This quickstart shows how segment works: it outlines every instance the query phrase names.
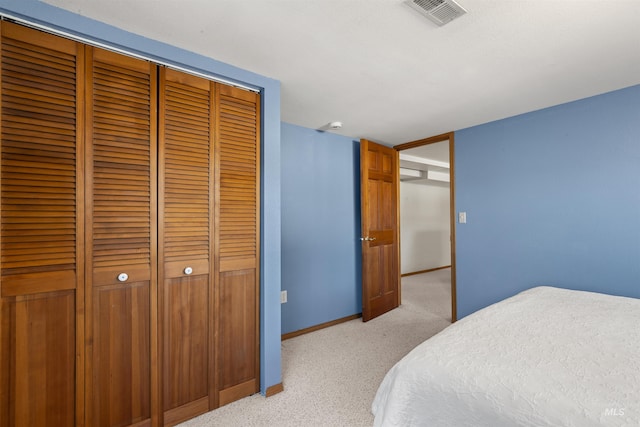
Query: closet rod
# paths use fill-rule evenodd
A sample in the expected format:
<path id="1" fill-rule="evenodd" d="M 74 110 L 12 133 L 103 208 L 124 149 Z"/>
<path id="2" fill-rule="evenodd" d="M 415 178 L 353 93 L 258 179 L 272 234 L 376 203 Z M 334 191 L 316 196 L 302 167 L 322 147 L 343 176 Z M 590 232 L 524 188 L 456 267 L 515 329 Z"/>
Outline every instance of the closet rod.
<path id="1" fill-rule="evenodd" d="M 0 12 L 0 19 L 16 23 L 79 42 L 139 59 L 147 61 L 173 69 L 220 83 L 228 85 L 256 93 L 261 92 L 257 88 L 221 78 L 216 76 L 198 71 L 172 63 L 163 61 L 156 58 L 150 57 L 111 45 L 107 44 L 72 33 L 66 32 L 57 28 L 38 23 L 4 12 Z"/>

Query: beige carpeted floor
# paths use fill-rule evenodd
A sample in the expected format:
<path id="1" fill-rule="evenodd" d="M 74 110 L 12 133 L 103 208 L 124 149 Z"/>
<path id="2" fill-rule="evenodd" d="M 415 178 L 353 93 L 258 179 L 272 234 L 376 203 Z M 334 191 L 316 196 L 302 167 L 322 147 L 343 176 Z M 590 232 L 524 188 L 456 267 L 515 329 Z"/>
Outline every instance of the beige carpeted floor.
<path id="1" fill-rule="evenodd" d="M 374 420 L 369 409 L 376 391 L 386 372 L 401 358 L 418 344 L 448 326 L 451 320 L 450 269 L 443 270 L 402 278 L 402 305 L 397 309 L 369 322 L 365 323 L 358 319 L 284 341 L 282 345 L 282 362 L 284 391 L 269 398 L 255 395 L 230 404 L 184 423 L 182 427 L 230 426 L 371 426 Z"/>

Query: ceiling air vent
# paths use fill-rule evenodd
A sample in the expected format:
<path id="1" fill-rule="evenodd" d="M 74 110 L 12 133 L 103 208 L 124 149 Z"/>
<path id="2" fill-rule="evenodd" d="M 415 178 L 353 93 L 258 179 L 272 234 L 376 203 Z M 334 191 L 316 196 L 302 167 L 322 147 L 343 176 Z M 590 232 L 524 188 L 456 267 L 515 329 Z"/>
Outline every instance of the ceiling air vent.
<path id="1" fill-rule="evenodd" d="M 466 13 L 466 10 L 452 0 L 406 0 L 405 3 L 425 16 L 438 25 L 441 26 L 461 16 Z"/>

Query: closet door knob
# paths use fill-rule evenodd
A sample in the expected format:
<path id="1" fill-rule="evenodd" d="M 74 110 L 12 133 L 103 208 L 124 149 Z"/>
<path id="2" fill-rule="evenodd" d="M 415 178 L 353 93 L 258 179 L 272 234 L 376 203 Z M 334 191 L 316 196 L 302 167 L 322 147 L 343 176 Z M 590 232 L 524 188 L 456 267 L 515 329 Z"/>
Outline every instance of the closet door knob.
<path id="1" fill-rule="evenodd" d="M 193 269 L 190 267 L 186 267 L 184 270 L 184 274 L 189 275 L 191 275 L 193 273 Z"/>
<path id="2" fill-rule="evenodd" d="M 128 274 L 124 273 L 120 273 L 117 278 L 119 280 L 117 281 L 123 282 L 127 281 L 129 277 Z"/>

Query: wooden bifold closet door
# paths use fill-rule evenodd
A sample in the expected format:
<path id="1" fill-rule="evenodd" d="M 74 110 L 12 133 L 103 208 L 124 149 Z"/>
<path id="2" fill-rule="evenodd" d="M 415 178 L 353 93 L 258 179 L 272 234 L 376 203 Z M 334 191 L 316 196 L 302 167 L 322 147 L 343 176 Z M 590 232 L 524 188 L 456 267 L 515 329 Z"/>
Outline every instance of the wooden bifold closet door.
<path id="1" fill-rule="evenodd" d="M 165 425 L 171 425 L 256 392 L 259 388 L 258 328 L 259 182 L 259 95 L 168 69 L 161 69 L 160 87 L 159 214 L 160 296 L 162 380 L 162 394 Z"/>
<path id="2" fill-rule="evenodd" d="M 82 173 L 82 128 L 79 124 L 83 102 L 83 46 L 77 43 L 3 22 L 0 26 L 2 39 L 1 100 L 2 128 L 0 145 L 1 161 L 0 304 L 0 426 L 71 426 L 82 417 L 82 375 L 77 375 L 76 366 L 83 361 L 83 243 L 82 238 L 84 221 Z"/>
<path id="3" fill-rule="evenodd" d="M 160 81 L 160 160 L 159 165 L 160 187 L 159 209 L 160 219 L 160 276 L 160 301 L 162 364 L 162 394 L 165 425 L 176 423 L 208 411 L 210 407 L 209 396 L 213 394 L 214 380 L 213 361 L 214 349 L 213 262 L 213 170 L 213 83 L 208 80 L 163 68 Z"/>
<path id="4" fill-rule="evenodd" d="M 260 210 L 259 201 L 260 185 L 259 152 L 260 106 L 259 95 L 228 86 L 218 85 L 216 118 L 217 130 L 216 144 L 217 162 L 215 169 L 218 175 L 216 209 L 217 231 L 216 238 L 216 278 L 218 319 L 217 338 L 218 405 L 222 405 L 259 391 L 259 360 L 258 356 L 259 336 L 258 312 L 259 298 L 259 260 Z"/>
<path id="5" fill-rule="evenodd" d="M 149 426 L 172 425 L 259 391 L 259 160 L 260 98 L 257 94 L 10 23 L 1 22 L 0 108 L 2 115 L 0 134 L 0 426 Z"/>
<path id="6" fill-rule="evenodd" d="M 157 279 L 156 148 L 157 132 L 156 67 L 151 63 L 95 48 L 87 47 L 87 113 L 86 120 L 87 162 L 86 166 L 87 224 L 86 228 L 87 340 L 86 378 L 87 394 L 87 420 L 89 425 L 132 425 L 150 421 L 157 398 L 154 394 L 156 381 L 154 365 L 157 361 Z"/>

